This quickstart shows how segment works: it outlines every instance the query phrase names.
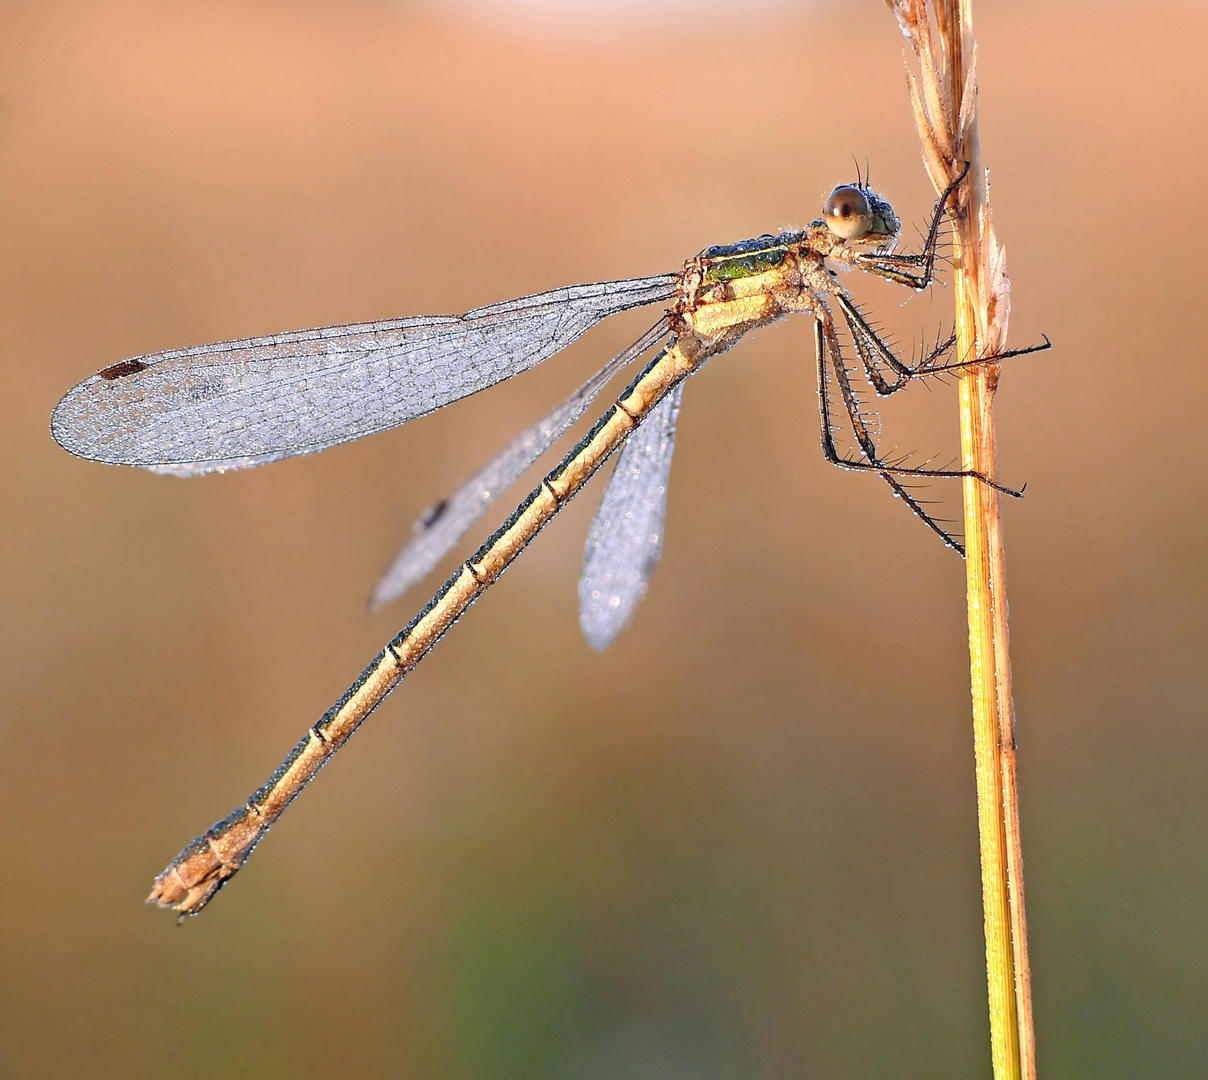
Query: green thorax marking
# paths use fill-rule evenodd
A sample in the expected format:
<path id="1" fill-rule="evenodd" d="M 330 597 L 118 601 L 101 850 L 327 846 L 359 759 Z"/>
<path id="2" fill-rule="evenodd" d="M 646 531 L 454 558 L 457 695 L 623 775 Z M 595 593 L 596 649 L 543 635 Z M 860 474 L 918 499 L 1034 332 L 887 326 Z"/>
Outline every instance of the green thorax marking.
<path id="1" fill-rule="evenodd" d="M 776 235 L 766 234 L 757 238 L 728 245 L 710 247 L 701 253 L 701 258 L 708 264 L 703 276 L 706 282 L 726 282 L 759 274 L 778 266 L 783 262 L 789 246 L 800 241 L 802 235 L 794 232 Z"/>

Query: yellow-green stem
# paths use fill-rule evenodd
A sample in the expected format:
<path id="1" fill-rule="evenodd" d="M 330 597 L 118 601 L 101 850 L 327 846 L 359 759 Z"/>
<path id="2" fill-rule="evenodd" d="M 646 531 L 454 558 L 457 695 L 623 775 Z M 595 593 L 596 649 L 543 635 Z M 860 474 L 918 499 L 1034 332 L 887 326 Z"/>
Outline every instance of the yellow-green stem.
<path id="1" fill-rule="evenodd" d="M 983 480 L 997 477 L 992 403 L 1000 371 L 996 362 L 962 370 L 959 380 L 966 552 L 967 593 L 976 774 L 993 1071 L 996 1080 L 1035 1080 L 1035 1051 L 1025 913 L 1013 712 L 999 492 Z M 925 163 L 938 193 L 961 171 L 967 176 L 953 205 L 957 356 L 963 361 L 1000 352 L 1005 342 L 1010 288 L 988 210 L 986 180 L 980 159 L 971 0 L 888 0 L 920 61 L 920 78 L 908 81 Z"/>
<path id="2" fill-rule="evenodd" d="M 987 983 L 994 1075 L 997 1080 L 1022 1077 L 1015 980 L 1015 956 L 1008 871 L 1011 863 L 1004 818 L 1006 768 L 1003 750 L 1011 735 L 1002 729 L 1004 715 L 1009 719 L 1011 709 L 1000 700 L 999 659 L 994 645 L 997 601 L 992 574 L 999 494 L 977 480 L 967 478 L 964 484 L 967 595 L 976 776 L 987 969 Z M 994 476 L 992 402 L 992 373 L 979 367 L 959 379 L 963 468 Z M 966 356 L 976 348 L 969 312 L 958 318 L 958 346 Z M 967 279 L 963 273 L 957 274 L 959 303 Z"/>
<path id="3" fill-rule="evenodd" d="M 996 1080 L 1035 1080 L 1035 1056 L 1020 840 L 1014 726 L 999 492 L 969 477 L 964 482 L 967 593 L 976 773 L 993 1070 Z M 981 232 L 986 195 L 975 102 L 967 128 L 953 140 L 970 164 L 967 195 L 956 223 L 957 242 L 956 305 L 958 348 L 961 357 L 982 355 L 989 350 L 979 338 L 976 305 L 984 303 L 987 290 L 978 286 L 989 269 L 981 264 L 986 249 Z M 963 468 L 993 479 L 997 476 L 993 404 L 999 373 L 997 364 L 965 370 L 959 380 Z M 960 103 L 973 59 L 972 0 L 944 0 L 950 102 Z"/>

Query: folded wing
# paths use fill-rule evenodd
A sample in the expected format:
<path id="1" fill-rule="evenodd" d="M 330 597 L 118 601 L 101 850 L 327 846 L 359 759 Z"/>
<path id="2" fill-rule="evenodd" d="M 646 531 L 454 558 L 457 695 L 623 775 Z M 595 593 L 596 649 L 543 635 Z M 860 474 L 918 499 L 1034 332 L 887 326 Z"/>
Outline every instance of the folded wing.
<path id="1" fill-rule="evenodd" d="M 584 566 L 579 585 L 580 626 L 589 645 L 603 651 L 626 625 L 645 590 L 660 553 L 666 506 L 666 493 L 683 383 L 675 387 L 627 440 L 597 510 L 586 543 Z"/>
<path id="2" fill-rule="evenodd" d="M 602 389 L 622 370 L 665 337 L 668 331 L 668 320 L 665 315 L 654 327 L 610 361 L 546 416 L 523 431 L 447 498 L 436 504 L 414 526 L 412 539 L 400 550 L 374 590 L 370 604 L 375 607 L 391 602 L 428 574 L 474 523 L 549 447 L 575 423 Z"/>

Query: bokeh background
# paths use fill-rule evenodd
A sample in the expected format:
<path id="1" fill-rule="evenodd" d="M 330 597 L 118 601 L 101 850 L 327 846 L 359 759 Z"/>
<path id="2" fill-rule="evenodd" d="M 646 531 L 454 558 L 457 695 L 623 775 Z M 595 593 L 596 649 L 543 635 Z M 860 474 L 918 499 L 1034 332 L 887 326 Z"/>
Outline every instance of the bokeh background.
<path id="1" fill-rule="evenodd" d="M 837 472 L 819 458 L 808 321 L 762 330 L 687 386 L 662 565 L 632 627 L 603 656 L 577 634 L 575 581 L 596 492 L 577 501 L 354 739 L 205 914 L 183 926 L 141 903 L 153 876 L 186 841 L 242 801 L 430 591 L 371 615 L 365 598 L 416 516 L 647 324 L 649 313 L 618 316 L 544 368 L 401 430 L 257 471 L 185 481 L 76 461 L 50 441 L 47 417 L 62 392 L 97 369 L 136 353 L 311 325 L 466 308 L 562 284 L 670 270 L 703 247 L 809 221 L 858 156 L 907 222 L 922 222 L 932 205 L 903 88 L 903 38 L 879 3 L 633 4 L 114 0 L 106 4 L 7 0 L 0 8 L 0 835 L 0 1076 L 739 1078 L 989 1076 L 961 565 L 873 479 Z M 986 3 L 978 4 L 983 147 L 1014 282 L 1013 344 L 1053 338 L 1055 351 L 1010 365 L 998 399 L 1002 475 L 1029 492 L 1005 509 L 1039 1065 L 1047 1077 L 1202 1077 L 1208 1057 L 1204 531 L 1204 55 L 1208 18 L 1201 4 Z M 956 452 L 955 390 L 917 390 L 884 414 L 887 445 L 946 457 Z M 910 299 L 877 280 L 851 284 L 907 343 L 951 318 L 949 289 Z M 956 514 L 956 490 L 930 488 Z"/>

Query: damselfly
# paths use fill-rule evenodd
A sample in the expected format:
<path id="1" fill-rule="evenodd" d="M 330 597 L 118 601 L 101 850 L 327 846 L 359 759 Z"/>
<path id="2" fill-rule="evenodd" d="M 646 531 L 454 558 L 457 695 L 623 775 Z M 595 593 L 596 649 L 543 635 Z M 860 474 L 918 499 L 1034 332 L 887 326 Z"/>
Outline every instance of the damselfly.
<path id="1" fill-rule="evenodd" d="M 543 419 L 523 433 L 417 525 L 417 534 L 378 586 L 375 601 L 390 600 L 432 568 L 482 512 L 579 418 L 610 379 L 658 345 L 663 347 L 579 442 L 370 664 L 244 805 L 188 845 L 156 880 L 149 900 L 195 915 L 239 869 L 270 826 L 359 725 L 614 452 L 625 445 L 591 527 L 580 589 L 581 625 L 591 645 L 603 649 L 629 620 L 659 553 L 668 476 L 683 380 L 754 328 L 798 312 L 813 316 L 823 453 L 835 465 L 874 473 L 951 547 L 960 545 L 902 486 L 911 477 L 973 477 L 1008 494 L 1017 494 L 974 472 L 908 465 L 879 456 L 869 413 L 857 395 L 834 313 L 842 319 L 865 377 L 879 395 L 893 394 L 915 379 L 981 362 L 967 357 L 946 363 L 955 342 L 950 337 L 909 365 L 882 339 L 840 283 L 836 270 L 857 268 L 917 290 L 931 284 L 942 214 L 963 173 L 937 202 L 920 255 L 896 254 L 900 225 L 890 205 L 861 179 L 832 191 L 819 218 L 801 230 L 705 249 L 676 273 L 563 288 L 473 310 L 464 316 L 407 318 L 239 340 L 139 357 L 109 366 L 71 390 L 53 411 L 51 431 L 61 446 L 81 457 L 185 476 L 253 466 L 319 450 L 403 423 L 511 377 L 558 353 L 603 318 L 638 306 L 663 304 L 664 312 L 652 327 Z M 852 453 L 841 452 L 835 437 L 842 416 L 855 440 Z"/>

